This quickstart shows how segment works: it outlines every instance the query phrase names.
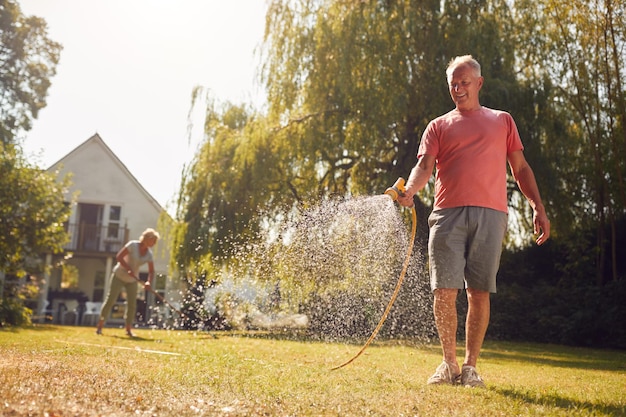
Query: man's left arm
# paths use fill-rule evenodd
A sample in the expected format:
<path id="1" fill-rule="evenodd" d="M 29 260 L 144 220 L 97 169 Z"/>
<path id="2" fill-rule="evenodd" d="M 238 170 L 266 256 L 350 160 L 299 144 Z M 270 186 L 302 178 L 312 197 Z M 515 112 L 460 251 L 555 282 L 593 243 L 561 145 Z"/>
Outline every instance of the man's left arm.
<path id="1" fill-rule="evenodd" d="M 532 169 L 526 160 L 522 150 L 517 150 L 508 155 L 508 161 L 513 175 L 517 183 L 519 188 L 526 198 L 533 209 L 533 220 L 534 232 L 537 236 L 536 243 L 540 245 L 546 242 L 550 235 L 550 222 L 547 216 L 539 191 L 534 174 Z"/>

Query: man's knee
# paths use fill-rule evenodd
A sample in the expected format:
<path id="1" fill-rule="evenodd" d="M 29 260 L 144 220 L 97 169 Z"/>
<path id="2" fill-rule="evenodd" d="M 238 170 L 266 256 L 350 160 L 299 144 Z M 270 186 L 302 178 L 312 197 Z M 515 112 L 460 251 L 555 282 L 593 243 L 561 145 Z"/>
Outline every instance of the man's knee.
<path id="1" fill-rule="evenodd" d="M 436 301 L 447 302 L 455 302 L 458 292 L 458 290 L 454 288 L 436 288 L 433 293 Z"/>
<path id="2" fill-rule="evenodd" d="M 473 303 L 480 304 L 488 303 L 490 298 L 490 292 L 471 288 L 467 288 L 466 291 L 467 295 L 468 303 L 473 304 Z"/>

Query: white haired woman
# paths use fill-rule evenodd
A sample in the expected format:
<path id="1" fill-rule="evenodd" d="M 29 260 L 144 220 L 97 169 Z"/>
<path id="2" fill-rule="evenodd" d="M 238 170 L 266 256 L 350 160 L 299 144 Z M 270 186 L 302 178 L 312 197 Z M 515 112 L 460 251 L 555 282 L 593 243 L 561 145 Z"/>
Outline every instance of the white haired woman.
<path id="1" fill-rule="evenodd" d="M 130 337 L 134 337 L 131 329 L 136 312 L 137 304 L 137 284 L 140 282 L 138 276 L 140 266 L 147 263 L 148 264 L 149 272 L 147 280 L 144 284 L 145 289 L 149 287 L 154 277 L 154 271 L 153 254 L 151 249 L 156 243 L 160 236 L 154 229 L 148 228 L 143 232 L 138 240 L 131 240 L 117 253 L 116 257 L 117 263 L 112 271 L 110 288 L 101 311 L 96 333 L 100 335 L 103 327 L 121 291 L 125 289 L 127 297 L 125 316 L 126 334 Z"/>

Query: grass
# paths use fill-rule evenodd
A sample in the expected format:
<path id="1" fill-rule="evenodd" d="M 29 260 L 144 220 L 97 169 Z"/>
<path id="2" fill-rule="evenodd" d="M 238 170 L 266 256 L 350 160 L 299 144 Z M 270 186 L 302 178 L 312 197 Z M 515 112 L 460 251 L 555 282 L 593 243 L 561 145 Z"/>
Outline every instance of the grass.
<path id="1" fill-rule="evenodd" d="M 134 339 L 126 338 L 122 329 L 107 328 L 104 336 L 97 336 L 92 328 L 41 325 L 26 329 L 0 330 L 0 415 L 11 416 L 297 416 L 626 416 L 626 352 L 595 350 L 547 345 L 486 342 L 478 368 L 489 387 L 483 390 L 448 386 L 426 386 L 425 381 L 442 359 L 439 346 L 377 341 L 353 363 L 339 370 L 329 370 L 353 356 L 361 346 L 288 340 L 261 333 L 210 333 L 138 329 Z"/>

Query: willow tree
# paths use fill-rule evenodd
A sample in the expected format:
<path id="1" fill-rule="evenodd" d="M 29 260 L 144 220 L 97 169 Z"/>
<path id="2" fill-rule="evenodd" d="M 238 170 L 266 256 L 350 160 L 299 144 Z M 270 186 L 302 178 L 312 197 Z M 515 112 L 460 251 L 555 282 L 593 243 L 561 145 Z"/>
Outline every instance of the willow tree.
<path id="1" fill-rule="evenodd" d="M 209 273 L 216 266 L 233 260 L 232 252 L 247 242 L 255 239 L 261 227 L 261 218 L 269 216 L 268 212 L 277 213 L 293 203 L 291 199 L 282 197 L 293 195 L 288 190 L 288 182 L 283 182 L 283 175 L 288 169 L 284 167 L 283 146 L 287 146 L 286 142 L 270 141 L 265 119 L 244 105 L 235 105 L 231 103 L 219 104 L 202 88 L 194 90 L 193 105 L 206 105 L 204 119 L 204 138 L 193 160 L 184 170 L 177 206 L 177 221 L 173 231 L 173 251 L 172 256 L 173 268 L 188 276 Z"/>
<path id="2" fill-rule="evenodd" d="M 572 249 L 571 264 L 578 268 L 580 261 L 595 265 L 596 282 L 601 284 L 607 275 L 618 280 L 617 260 L 621 256 L 616 244 L 620 219 L 622 224 L 626 215 L 626 189 L 624 177 L 626 173 L 626 130 L 624 126 L 626 115 L 626 3 L 614 0 L 574 1 L 553 0 L 515 2 L 520 19 L 526 23 L 520 45 L 528 45 L 522 56 L 528 76 L 543 83 L 546 78 L 552 81 L 549 98 L 553 113 L 558 113 L 562 124 L 559 130 L 561 137 L 545 138 L 545 151 L 558 161 L 559 186 L 571 197 L 561 205 L 560 210 L 569 212 Z M 586 231 L 595 229 L 594 250 L 589 250 L 583 238 Z"/>
<path id="3" fill-rule="evenodd" d="M 297 165 L 291 175 L 315 179 L 315 190 L 319 195 L 381 192 L 400 175 L 405 175 L 414 163 L 420 135 L 427 119 L 443 111 L 447 106 L 445 88 L 433 89 L 433 85 L 445 86 L 442 75 L 445 57 L 439 47 L 440 30 L 438 20 L 440 1 L 426 1 L 419 4 L 376 2 L 311 1 L 271 1 L 268 9 L 266 35 L 266 60 L 262 71 L 269 102 L 269 117 L 288 133 L 295 157 L 306 157 L 307 163 Z"/>
<path id="4" fill-rule="evenodd" d="M 205 253 L 215 257 L 223 256 L 226 249 L 254 234 L 269 217 L 266 210 L 274 208 L 277 216 L 294 207 L 305 206 L 332 195 L 380 194 L 401 175 L 407 175 L 414 164 L 421 135 L 429 120 L 453 108 L 446 86 L 445 67 L 451 56 L 472 52 L 483 64 L 486 79 L 485 98 L 487 104 L 506 109 L 520 96 L 514 70 L 514 57 L 509 36 L 510 12 L 506 1 L 494 0 L 387 2 L 272 0 L 268 7 L 261 73 L 268 97 L 267 114 L 258 115 L 232 105 L 221 109 L 212 104 L 207 107 L 206 140 L 187 172 L 180 207 L 184 228 L 178 240 L 186 246 L 178 250 L 181 265 Z M 426 203 L 417 205 L 423 212 L 432 199 L 432 184 L 422 195 Z"/>
<path id="5" fill-rule="evenodd" d="M 295 206 L 305 206 L 332 194 L 382 192 L 399 174 L 406 174 L 414 160 L 421 128 L 425 126 L 426 113 L 438 114 L 443 110 L 446 97 L 445 88 L 429 96 L 427 87 L 437 78 L 442 84 L 442 58 L 432 49 L 420 48 L 436 28 L 434 12 L 417 6 L 395 10 L 378 10 L 369 6 L 347 7 L 342 2 L 326 5 L 318 4 L 314 10 L 273 2 L 269 7 L 266 30 L 264 75 L 268 92 L 269 112 L 262 117 L 240 112 L 236 105 L 219 108 L 210 100 L 206 110 L 205 141 L 186 173 L 181 193 L 176 264 L 182 269 L 209 253 L 216 262 L 232 248 L 253 234 L 268 217 L 283 215 Z M 435 101 L 441 103 L 441 110 L 429 110 Z M 233 124 L 233 114 L 238 112 L 241 117 Z M 262 211 L 264 217 L 254 216 Z M 416 59 L 428 52 L 424 59 Z M 437 1 L 430 5 L 436 9 Z"/>
<path id="6" fill-rule="evenodd" d="M 512 112 L 521 125 L 531 129 L 537 116 L 526 111 L 535 107 L 535 86 L 527 87 L 518 83 L 514 39 L 511 30 L 512 15 L 509 2 L 497 0 L 426 1 L 386 2 L 275 0 L 269 3 L 266 34 L 266 60 L 262 71 L 269 102 L 269 118 L 284 130 L 294 148 L 293 156 L 306 155 L 306 163 L 294 166 L 293 177 L 314 179 L 317 195 L 380 193 L 400 175 L 407 175 L 414 164 L 421 135 L 429 120 L 450 110 L 454 106 L 448 94 L 444 70 L 453 56 L 471 53 L 481 62 L 486 81 L 481 95 L 484 104 Z M 525 143 L 533 151 L 531 161 L 541 162 L 541 150 L 530 132 L 522 131 Z M 522 221 L 516 231 L 529 233 L 531 213 L 520 203 L 516 208 Z M 432 182 L 422 194 L 421 215 L 432 200 Z M 511 178 L 511 201 L 523 201 Z"/>

